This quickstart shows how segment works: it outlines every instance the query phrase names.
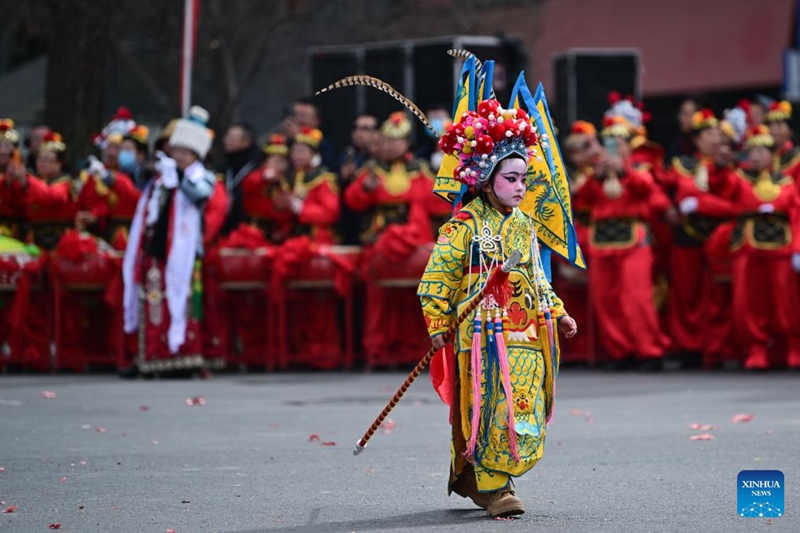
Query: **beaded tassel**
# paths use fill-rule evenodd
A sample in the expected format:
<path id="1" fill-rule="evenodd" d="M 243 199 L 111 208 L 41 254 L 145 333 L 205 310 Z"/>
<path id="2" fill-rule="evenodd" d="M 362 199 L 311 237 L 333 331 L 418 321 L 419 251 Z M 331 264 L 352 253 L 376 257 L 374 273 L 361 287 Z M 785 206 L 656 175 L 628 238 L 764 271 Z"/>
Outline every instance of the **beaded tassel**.
<path id="1" fill-rule="evenodd" d="M 471 355 L 472 393 L 471 436 L 465 454 L 466 457 L 472 459 L 474 456 L 480 422 L 481 387 L 482 365 L 482 345 L 481 341 L 482 333 L 482 311 L 478 309 L 475 316 Z"/>
<path id="2" fill-rule="evenodd" d="M 506 398 L 507 412 L 508 435 L 510 451 L 513 459 L 518 462 L 519 456 L 517 445 L 515 425 L 514 406 L 510 376 L 510 370 L 504 336 L 503 320 L 499 308 L 497 308 L 495 316 L 495 332 L 496 346 L 503 384 L 504 393 Z"/>

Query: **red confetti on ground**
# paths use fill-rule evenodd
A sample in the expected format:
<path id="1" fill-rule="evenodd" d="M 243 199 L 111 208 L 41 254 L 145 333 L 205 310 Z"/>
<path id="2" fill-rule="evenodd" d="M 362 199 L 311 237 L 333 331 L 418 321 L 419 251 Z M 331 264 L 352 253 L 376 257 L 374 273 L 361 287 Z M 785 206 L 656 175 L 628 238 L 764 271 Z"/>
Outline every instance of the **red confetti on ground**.
<path id="1" fill-rule="evenodd" d="M 96 432 L 101 433 L 105 433 L 107 432 L 107 428 L 101 427 L 97 427 L 95 428 Z"/>
<path id="2" fill-rule="evenodd" d="M 58 480 L 61 482 L 65 482 L 67 481 L 67 477 L 62 477 Z"/>
<path id="3" fill-rule="evenodd" d="M 205 405 L 206 401 L 205 401 L 204 397 L 198 396 L 194 397 L 185 399 L 185 404 L 188 406 L 196 405 L 201 406 Z"/>
<path id="4" fill-rule="evenodd" d="M 79 460 L 79 464 L 84 466 L 88 465 L 88 462 L 84 460 L 80 461 Z"/>
<path id="5" fill-rule="evenodd" d="M 207 369 L 203 369 L 199 374 L 200 379 L 212 379 L 213 377 L 213 373 Z"/>
<path id="6" fill-rule="evenodd" d="M 45 399 L 56 399 L 57 396 L 55 392 L 51 391 L 42 391 L 41 393 L 40 391 L 40 396 Z"/>
<path id="7" fill-rule="evenodd" d="M 149 410 L 149 407 L 147 406 L 141 406 L 140 405 L 139 410 L 144 412 Z"/>
<path id="8" fill-rule="evenodd" d="M 18 509 L 19 508 L 15 505 L 12 505 L 3 510 L 2 513 L 7 514 L 13 513 L 17 511 Z"/>
<path id="9" fill-rule="evenodd" d="M 276 429 L 280 427 L 281 426 L 277 423 L 270 423 L 269 426 L 270 428 L 274 428 Z"/>
<path id="10" fill-rule="evenodd" d="M 331 446 L 336 446 L 336 443 L 333 441 L 324 441 L 326 442 L 321 442 L 321 445 L 330 447 Z"/>
<path id="11" fill-rule="evenodd" d="M 712 425 L 696 423 L 691 423 L 693 424 L 688 425 L 688 428 L 693 430 L 708 431 L 719 429 L 717 425 Z"/>
<path id="12" fill-rule="evenodd" d="M 151 440 L 151 444 L 156 445 L 156 446 L 159 445 L 159 441 L 157 440 Z"/>
<path id="13" fill-rule="evenodd" d="M 591 412 L 587 411 L 584 411 L 580 409 L 575 408 L 570 410 L 570 414 L 574 416 L 591 416 Z"/>
<path id="14" fill-rule="evenodd" d="M 750 414 L 737 414 L 732 417 L 731 420 L 732 423 L 745 423 L 749 422 L 754 419 L 754 415 Z"/>
<path id="15" fill-rule="evenodd" d="M 5 468 L 4 467 L 0 467 L 0 472 L 5 472 Z"/>
<path id="16" fill-rule="evenodd" d="M 387 419 L 382 423 L 380 427 L 383 432 L 383 433 L 388 434 L 392 432 L 396 425 L 395 421 L 392 419 Z"/>
<path id="17" fill-rule="evenodd" d="M 772 525 L 771 519 L 768 519 L 767 521 L 767 525 Z"/>
<path id="18" fill-rule="evenodd" d="M 593 424 L 594 423 L 594 419 L 591 417 L 587 417 L 585 421 L 589 424 Z"/>
<path id="19" fill-rule="evenodd" d="M 499 517 L 494 517 L 494 520 L 497 521 L 513 521 L 516 519 L 512 517 L 503 517 L 497 516 Z"/>
<path id="20" fill-rule="evenodd" d="M 773 430 L 766 430 L 765 433 L 767 435 L 771 435 L 773 434 Z"/>
<path id="21" fill-rule="evenodd" d="M 175 530 L 173 529 L 168 529 L 167 528 L 166 533 L 175 533 Z"/>
<path id="22" fill-rule="evenodd" d="M 320 439 L 319 435 L 315 434 L 310 434 L 309 437 L 309 442 L 315 442 L 320 440 Z"/>
<path id="23" fill-rule="evenodd" d="M 691 442 L 692 441 L 705 441 L 714 440 L 714 436 L 710 434 L 703 434 L 699 435 L 694 435 L 690 437 Z"/>
<path id="24" fill-rule="evenodd" d="M 61 524 L 59 523 L 53 523 L 48 526 L 48 529 L 56 530 L 61 528 Z"/>

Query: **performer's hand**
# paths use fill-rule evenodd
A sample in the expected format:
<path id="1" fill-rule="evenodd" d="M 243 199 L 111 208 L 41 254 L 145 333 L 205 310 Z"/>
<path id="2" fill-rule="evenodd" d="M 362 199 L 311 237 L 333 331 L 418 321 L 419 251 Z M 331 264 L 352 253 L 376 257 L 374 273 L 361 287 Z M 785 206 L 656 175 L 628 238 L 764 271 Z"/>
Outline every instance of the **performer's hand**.
<path id="1" fill-rule="evenodd" d="M 25 167 L 21 163 L 11 162 L 8 165 L 7 170 L 10 183 L 17 183 L 23 186 L 27 183 L 27 173 Z"/>
<path id="2" fill-rule="evenodd" d="M 791 257 L 791 264 L 792 268 L 796 274 L 800 274 L 800 252 L 795 252 Z"/>
<path id="3" fill-rule="evenodd" d="M 698 210 L 699 206 L 699 200 L 695 197 L 687 197 L 679 202 L 679 209 L 682 214 L 686 215 L 694 213 Z"/>
<path id="4" fill-rule="evenodd" d="M 374 172 L 370 172 L 362 182 L 363 187 L 366 192 L 371 192 L 379 187 L 380 183 L 380 179 Z"/>
<path id="5" fill-rule="evenodd" d="M 665 221 L 672 227 L 677 227 L 681 225 L 681 217 L 676 207 L 670 206 L 665 212 L 664 217 Z"/>
<path id="6" fill-rule="evenodd" d="M 79 211 L 76 215 L 75 220 L 75 224 L 76 228 L 80 231 L 84 231 L 87 227 L 96 223 L 97 221 L 97 216 L 89 211 Z"/>
<path id="7" fill-rule="evenodd" d="M 570 338 L 576 335 L 578 330 L 576 321 L 572 317 L 568 316 L 564 316 L 558 320 L 558 326 L 559 330 L 563 333 L 566 338 Z"/>
<path id="8" fill-rule="evenodd" d="M 444 335 L 437 335 L 431 339 L 433 347 L 438 351 L 445 347 L 447 344 L 447 342 Z"/>

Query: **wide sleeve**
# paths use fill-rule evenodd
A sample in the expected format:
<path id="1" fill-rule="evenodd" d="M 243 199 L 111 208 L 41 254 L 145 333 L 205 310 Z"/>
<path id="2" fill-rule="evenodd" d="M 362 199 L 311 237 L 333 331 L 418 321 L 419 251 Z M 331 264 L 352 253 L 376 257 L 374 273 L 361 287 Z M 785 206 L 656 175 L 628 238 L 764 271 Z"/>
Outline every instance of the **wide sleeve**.
<path id="1" fill-rule="evenodd" d="M 419 285 L 417 293 L 421 300 L 422 308 L 428 331 L 431 337 L 443 334 L 456 319 L 455 313 L 456 305 L 455 298 L 462 282 L 471 234 L 469 227 L 461 221 L 451 220 L 440 228 L 439 236 Z"/>
<path id="2" fill-rule="evenodd" d="M 325 227 L 334 225 L 338 222 L 340 210 L 340 200 L 337 188 L 335 175 L 329 173 L 322 181 L 311 189 L 303 202 L 302 207 L 298 215 L 298 219 L 301 224 L 321 226 Z"/>
<path id="3" fill-rule="evenodd" d="M 378 189 L 371 191 L 367 191 L 364 187 L 364 182 L 372 170 L 365 168 L 360 172 L 355 180 L 345 189 L 344 196 L 345 203 L 351 210 L 359 212 L 365 211 L 374 205 L 375 201 L 375 193 Z"/>

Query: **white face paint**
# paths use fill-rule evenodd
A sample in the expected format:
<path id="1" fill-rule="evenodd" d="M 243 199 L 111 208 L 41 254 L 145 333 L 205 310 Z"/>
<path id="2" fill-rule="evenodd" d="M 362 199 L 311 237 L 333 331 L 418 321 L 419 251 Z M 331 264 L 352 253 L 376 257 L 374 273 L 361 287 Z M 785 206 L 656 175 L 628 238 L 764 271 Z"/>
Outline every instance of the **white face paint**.
<path id="1" fill-rule="evenodd" d="M 510 208 L 517 207 L 522 201 L 526 192 L 527 178 L 527 165 L 525 161 L 519 158 L 509 158 L 500 162 L 491 182 L 484 186 L 484 191 L 491 195 L 493 194 L 496 199 L 503 207 Z"/>

